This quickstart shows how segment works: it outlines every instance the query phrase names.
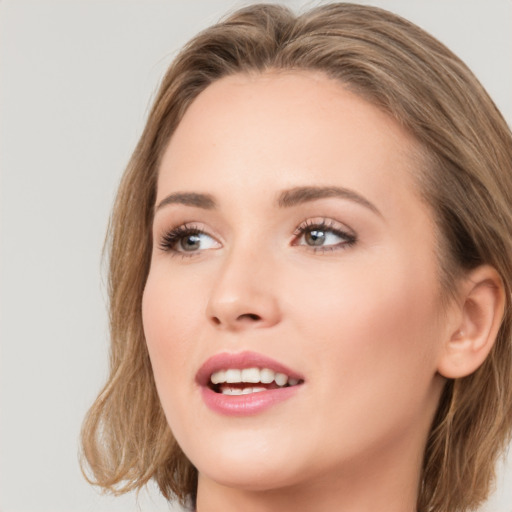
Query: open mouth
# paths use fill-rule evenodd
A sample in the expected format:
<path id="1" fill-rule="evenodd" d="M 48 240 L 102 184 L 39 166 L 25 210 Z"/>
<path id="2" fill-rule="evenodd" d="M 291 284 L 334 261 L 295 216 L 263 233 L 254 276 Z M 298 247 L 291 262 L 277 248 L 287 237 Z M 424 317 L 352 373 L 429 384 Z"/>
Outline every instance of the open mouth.
<path id="1" fill-rule="evenodd" d="M 270 390 L 286 388 L 302 384 L 304 381 L 301 379 L 292 378 L 287 375 L 268 368 L 263 368 L 251 367 L 253 368 L 236 369 L 232 368 L 219 370 L 211 374 L 208 384 L 208 387 L 216 393 L 227 395 L 243 395 L 261 392 Z"/>

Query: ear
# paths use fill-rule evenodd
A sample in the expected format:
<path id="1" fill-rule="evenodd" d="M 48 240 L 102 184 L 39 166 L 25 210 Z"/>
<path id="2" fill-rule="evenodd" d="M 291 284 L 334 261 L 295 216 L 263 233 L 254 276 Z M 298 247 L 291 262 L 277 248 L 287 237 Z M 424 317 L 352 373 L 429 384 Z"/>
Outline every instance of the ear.
<path id="1" fill-rule="evenodd" d="M 438 372 L 446 378 L 460 378 L 471 374 L 483 363 L 493 346 L 502 321 L 505 307 L 505 292 L 502 280 L 496 270 L 488 265 L 483 265 L 470 272 L 462 281 L 460 287 L 459 299 L 454 306 L 452 327 L 442 350 L 438 366 Z"/>

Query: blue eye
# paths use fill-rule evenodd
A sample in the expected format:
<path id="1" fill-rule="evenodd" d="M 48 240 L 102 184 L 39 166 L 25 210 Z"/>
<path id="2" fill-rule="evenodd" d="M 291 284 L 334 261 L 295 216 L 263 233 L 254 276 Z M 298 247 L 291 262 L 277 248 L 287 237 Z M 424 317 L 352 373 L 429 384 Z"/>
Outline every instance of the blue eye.
<path id="1" fill-rule="evenodd" d="M 191 253 L 191 255 L 200 251 L 218 247 L 218 242 L 204 232 L 196 228 L 183 225 L 168 231 L 162 238 L 160 244 L 160 248 L 165 251 L 177 253 Z"/>
<path id="2" fill-rule="evenodd" d="M 342 230 L 332 225 L 332 221 L 313 222 L 309 221 L 298 227 L 294 234 L 297 240 L 293 245 L 305 246 L 310 248 L 314 251 L 326 252 L 349 247 L 354 245 L 357 240 L 355 235 Z M 185 224 L 177 227 L 165 233 L 162 237 L 159 245 L 162 250 L 174 254 L 179 254 L 185 257 L 194 256 L 205 250 L 219 248 L 219 243 L 214 238 L 196 227 Z"/>
<path id="3" fill-rule="evenodd" d="M 346 232 L 334 227 L 328 221 L 323 221 L 319 223 L 307 223 L 298 227 L 295 234 L 298 238 L 298 242 L 294 245 L 308 246 L 316 250 L 333 250 L 353 245 L 356 241 L 355 235 Z"/>
<path id="4" fill-rule="evenodd" d="M 331 231 L 326 230 L 314 229 L 315 230 L 306 231 L 304 234 L 304 238 L 306 245 L 313 246 L 338 245 L 337 244 L 344 241 L 341 236 L 335 234 Z"/>

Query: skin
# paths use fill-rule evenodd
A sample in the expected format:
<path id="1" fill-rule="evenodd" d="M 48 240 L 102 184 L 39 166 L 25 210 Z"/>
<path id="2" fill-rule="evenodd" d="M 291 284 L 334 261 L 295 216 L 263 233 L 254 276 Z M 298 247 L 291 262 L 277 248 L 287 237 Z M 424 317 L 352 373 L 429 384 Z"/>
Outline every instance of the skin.
<path id="1" fill-rule="evenodd" d="M 417 166 L 412 138 L 389 116 L 321 74 L 305 72 L 274 72 L 256 76 L 237 75 L 219 80 L 207 88 L 190 106 L 164 153 L 160 168 L 156 205 L 175 192 L 207 193 L 215 198 L 217 209 L 170 203 L 156 209 L 153 228 L 154 250 L 143 301 L 144 328 L 158 391 L 170 427 L 182 449 L 199 471 L 197 511 L 278 511 L 411 512 L 415 510 L 419 476 L 426 439 L 445 380 L 437 370 L 455 326 L 460 320 L 460 311 L 441 310 L 433 215 L 417 191 L 414 176 Z M 238 352 L 246 350 L 262 353 L 300 372 L 306 380 L 295 396 L 254 416 L 233 418 L 207 409 L 194 376 L 208 358 L 220 352 Z M 280 209 L 274 202 L 281 191 L 304 186 L 332 186 L 348 188 L 372 204 L 374 209 L 350 198 L 327 197 Z M 162 236 L 185 222 L 204 231 L 198 248 L 187 253 L 178 243 L 172 251 L 161 249 Z M 309 245 L 307 236 L 294 234 L 298 226 L 324 219 L 335 228 L 356 236 L 352 245 L 330 232 L 323 248 Z"/>

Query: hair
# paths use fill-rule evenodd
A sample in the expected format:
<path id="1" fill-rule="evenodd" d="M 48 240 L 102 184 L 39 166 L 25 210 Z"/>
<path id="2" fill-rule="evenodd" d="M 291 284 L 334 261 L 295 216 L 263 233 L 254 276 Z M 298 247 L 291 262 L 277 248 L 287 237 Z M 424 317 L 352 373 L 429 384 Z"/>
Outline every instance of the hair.
<path id="1" fill-rule="evenodd" d="M 432 209 L 440 241 L 440 280 L 445 290 L 452 288 L 458 276 L 484 263 L 493 266 L 502 278 L 506 295 L 506 308 L 497 339 L 488 358 L 472 375 L 446 382 L 426 445 L 417 505 L 420 512 L 473 510 L 486 499 L 492 487 L 496 462 L 509 441 L 512 427 L 512 320 L 511 297 L 512 269 L 512 136 L 507 124 L 486 92 L 465 64 L 437 40 L 413 24 L 383 9 L 346 3 L 324 5 L 297 16 L 284 6 L 257 4 L 241 9 L 193 38 L 177 56 L 164 77 L 143 132 L 121 182 L 111 218 L 108 239 L 111 348 L 109 380 L 88 413 L 82 429 L 83 467 L 88 465 L 90 481 L 118 494 L 143 487 L 153 478 L 167 499 L 176 498 L 184 503 L 197 492 L 197 471 L 176 443 L 165 418 L 156 390 L 142 326 L 141 303 L 152 251 L 151 233 L 159 162 L 169 140 L 192 101 L 215 80 L 234 74 L 281 70 L 321 72 L 389 114 L 414 136 L 421 150 L 417 171 L 421 192 Z"/>

